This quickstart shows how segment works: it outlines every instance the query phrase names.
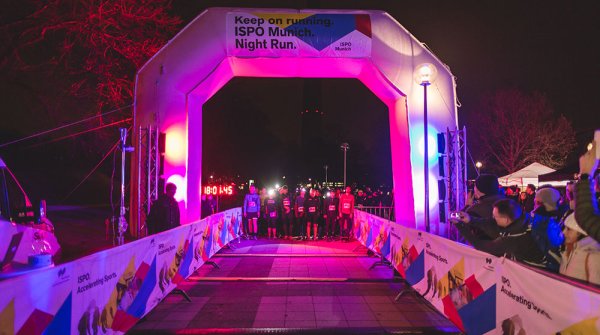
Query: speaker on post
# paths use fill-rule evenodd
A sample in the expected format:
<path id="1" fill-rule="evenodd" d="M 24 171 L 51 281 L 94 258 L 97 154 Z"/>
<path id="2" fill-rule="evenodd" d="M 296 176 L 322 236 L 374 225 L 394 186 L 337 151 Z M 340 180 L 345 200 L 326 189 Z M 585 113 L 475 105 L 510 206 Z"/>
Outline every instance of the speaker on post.
<path id="1" fill-rule="evenodd" d="M 166 146 L 166 133 L 159 133 L 158 144 L 158 146 L 159 154 L 163 155 L 165 154 Z"/>
<path id="2" fill-rule="evenodd" d="M 158 188 L 157 186 L 158 191 L 158 193 L 157 191 L 159 197 L 164 194 L 165 194 L 165 186 L 166 182 L 164 178 L 162 177 L 161 176 L 158 180 Z"/>
<path id="3" fill-rule="evenodd" d="M 444 155 L 440 155 L 438 159 L 438 167 L 439 177 L 445 177 L 445 161 L 445 157 Z"/>
<path id="4" fill-rule="evenodd" d="M 446 202 L 444 201 L 440 201 L 439 204 L 439 214 L 440 222 L 446 222 Z"/>
<path id="5" fill-rule="evenodd" d="M 437 141 L 438 153 L 443 154 L 447 153 L 446 152 L 446 142 L 445 133 L 438 133 L 437 136 Z"/>
<path id="6" fill-rule="evenodd" d="M 440 179 L 439 181 L 438 179 L 438 190 L 439 200 L 441 201 L 445 201 L 446 197 L 446 184 L 444 179 Z"/>

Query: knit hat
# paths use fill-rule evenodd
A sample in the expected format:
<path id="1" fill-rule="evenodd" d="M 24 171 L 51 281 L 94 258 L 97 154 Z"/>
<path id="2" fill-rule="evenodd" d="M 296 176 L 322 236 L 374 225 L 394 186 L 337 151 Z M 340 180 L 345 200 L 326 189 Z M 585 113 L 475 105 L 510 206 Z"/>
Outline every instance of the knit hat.
<path id="1" fill-rule="evenodd" d="M 475 180 L 475 185 L 479 191 L 486 195 L 494 195 L 499 193 L 499 188 L 498 177 L 494 175 L 490 174 L 482 174 Z"/>
<path id="2" fill-rule="evenodd" d="M 559 191 L 551 187 L 546 187 L 538 190 L 535 195 L 535 200 L 539 201 L 543 203 L 545 208 L 549 211 L 556 210 L 558 205 L 558 201 L 560 200 L 560 195 Z"/>
<path id="3" fill-rule="evenodd" d="M 576 221 L 574 212 L 573 214 L 572 212 L 565 220 L 564 222 L 565 226 L 566 227 L 576 231 L 581 234 L 585 235 L 586 236 L 588 235 L 578 224 Z"/>

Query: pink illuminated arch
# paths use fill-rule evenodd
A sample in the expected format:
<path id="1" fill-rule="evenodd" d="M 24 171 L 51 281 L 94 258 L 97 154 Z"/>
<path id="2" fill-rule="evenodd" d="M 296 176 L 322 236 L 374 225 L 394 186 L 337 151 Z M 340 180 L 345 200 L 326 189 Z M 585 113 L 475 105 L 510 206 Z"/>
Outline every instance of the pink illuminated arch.
<path id="1" fill-rule="evenodd" d="M 135 95 L 135 129 L 155 124 L 166 135 L 165 179 L 174 178 L 185 188 L 185 195 L 180 203 L 184 224 L 200 219 L 200 206 L 202 159 L 202 105 L 234 77 L 354 78 L 359 80 L 387 105 L 389 114 L 392 165 L 397 223 L 410 227 L 422 228 L 423 214 L 422 198 L 423 158 L 418 149 L 418 143 L 423 141 L 423 88 L 413 80 L 414 67 L 423 63 L 432 63 L 437 67 L 438 77 L 428 90 L 429 128 L 430 135 L 457 127 L 454 79 L 448 68 L 388 14 L 378 11 L 311 10 L 220 8 L 211 8 L 202 13 L 176 36 L 145 65 L 138 71 Z M 232 30 L 237 23 L 232 20 L 237 16 L 251 18 L 269 18 L 275 24 L 278 17 L 319 17 L 340 19 L 338 26 L 354 27 L 352 31 L 341 37 L 336 43 L 345 39 L 365 42 L 360 52 L 352 54 L 337 53 L 326 48 L 317 55 L 301 42 L 296 43 L 310 51 L 293 53 L 288 50 L 250 51 L 240 54 L 232 51 Z M 436 187 L 431 189 L 430 212 L 432 222 L 438 219 Z M 438 167 L 436 159 L 430 161 L 430 184 L 437 187 Z M 133 180 L 137 179 L 137 164 L 133 164 Z M 137 201 L 137 195 L 132 194 L 132 205 Z"/>

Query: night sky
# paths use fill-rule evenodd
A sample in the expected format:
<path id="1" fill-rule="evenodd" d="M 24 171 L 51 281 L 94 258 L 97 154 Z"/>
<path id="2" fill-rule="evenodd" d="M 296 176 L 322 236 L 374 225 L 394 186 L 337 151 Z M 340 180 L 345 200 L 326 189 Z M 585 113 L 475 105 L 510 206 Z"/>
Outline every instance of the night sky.
<path id="1" fill-rule="evenodd" d="M 181 17 L 185 25 L 208 7 L 305 8 L 371 9 L 386 11 L 445 62 L 457 78 L 457 93 L 462 106 L 458 111 L 462 122 L 471 113 L 477 113 L 476 105 L 482 95 L 498 89 L 515 88 L 528 92 L 537 91 L 545 93 L 556 111 L 571 120 L 576 131 L 580 152 L 592 137 L 594 129 L 600 128 L 600 23 L 600 2 L 500 1 L 439 1 L 417 2 L 382 1 L 197 1 L 177 0 L 173 2 L 172 13 Z M 235 78 L 206 104 L 205 121 L 210 119 L 212 133 L 217 139 L 204 147 L 204 173 L 241 174 L 268 182 L 285 174 L 323 178 L 324 171 L 313 166 L 301 171 L 296 169 L 300 142 L 300 112 L 304 109 L 303 79 L 265 79 Z M 324 79 L 321 84 L 323 128 L 330 143 L 350 142 L 349 175 L 351 180 L 374 184 L 391 183 L 387 114 L 385 107 L 360 83 L 354 80 Z M 62 198 L 100 158 L 88 155 L 85 161 L 74 163 L 62 157 L 64 165 L 57 171 L 52 171 L 52 181 L 60 180 L 56 198 Z M 1 142 L 32 133 L 14 126 L 18 119 L 18 113 L 11 113 L 10 124 L 0 122 Z M 323 163 L 330 166 L 330 179 L 341 179 L 342 154 L 337 146 L 324 149 L 331 154 Z M 7 151 L 0 149 L 0 155 L 16 161 L 14 172 L 30 186 L 29 177 L 35 177 L 18 164 L 18 146 Z M 89 186 L 82 187 L 82 193 L 103 186 L 110 176 L 111 165 L 110 159 Z M 256 138 L 256 147 L 248 147 L 248 124 L 261 133 Z M 51 193 L 57 186 L 47 182 L 39 193 Z M 19 106 L 9 105 L 2 109 L 3 118 L 15 109 Z M 239 109 L 248 112 L 244 115 L 238 114 Z"/>
<path id="2" fill-rule="evenodd" d="M 500 89 L 515 88 L 527 92 L 538 91 L 545 93 L 557 113 L 563 114 L 573 123 L 579 144 L 578 152 L 588 143 L 594 129 L 600 128 L 600 83 L 600 50 L 599 46 L 600 26 L 597 22 L 600 12 L 600 5 L 582 5 L 566 3 L 558 6 L 542 2 L 443 1 L 400 3 L 387 1 L 259 1 L 252 4 L 257 7 L 376 9 L 388 12 L 448 65 L 457 78 L 457 93 L 462 106 L 458 112 L 463 123 L 469 113 L 477 113 L 476 105 L 483 94 Z M 289 143 L 298 132 L 297 112 L 302 108 L 302 85 L 296 80 L 241 79 L 233 81 L 215 100 L 226 95 L 252 101 L 269 123 L 273 142 Z M 372 135 L 388 126 L 386 119 L 365 117 L 364 110 L 385 111 L 385 107 L 370 99 L 364 87 L 339 80 L 324 80 L 324 109 L 331 120 L 334 115 L 346 115 L 338 120 L 349 143 L 366 142 L 366 148 L 379 147 L 387 138 L 376 141 Z M 391 175 L 389 153 L 385 152 L 372 159 L 371 176 L 367 176 L 361 171 L 350 179 L 361 183 L 389 183 Z M 183 14 L 186 21 L 204 8 L 212 6 L 236 6 L 240 2 L 230 1 L 204 1 L 201 6 L 180 1 L 175 3 L 175 10 Z M 254 168 L 249 170 L 261 177 L 284 172 L 285 168 L 270 160 L 271 153 L 265 153 L 268 163 L 261 172 Z M 349 155 L 349 164 L 354 167 L 362 154 Z M 359 126 L 365 120 L 371 121 L 368 127 Z M 362 102 L 361 108 L 353 108 L 358 102 Z M 342 159 L 339 153 L 333 161 Z M 330 171 L 340 171 L 339 166 Z"/>

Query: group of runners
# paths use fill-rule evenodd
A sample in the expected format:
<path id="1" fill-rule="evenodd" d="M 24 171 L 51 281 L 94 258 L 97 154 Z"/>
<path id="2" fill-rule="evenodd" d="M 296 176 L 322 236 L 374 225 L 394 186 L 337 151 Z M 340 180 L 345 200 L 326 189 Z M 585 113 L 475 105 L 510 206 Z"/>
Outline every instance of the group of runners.
<path id="1" fill-rule="evenodd" d="M 351 187 L 346 187 L 343 194 L 339 188 L 321 193 L 317 188 L 312 188 L 307 191 L 303 188 L 294 194 L 290 194 L 287 186 L 281 187 L 277 192 L 271 191 L 266 194 L 259 195 L 255 186 L 251 185 L 249 189 L 249 193 L 245 196 L 242 208 L 243 214 L 243 228 L 242 237 L 257 240 L 260 226 L 266 225 L 267 238 L 272 239 L 280 238 L 310 240 L 325 239 L 330 241 L 336 238 L 350 238 L 353 220 L 355 201 Z"/>

